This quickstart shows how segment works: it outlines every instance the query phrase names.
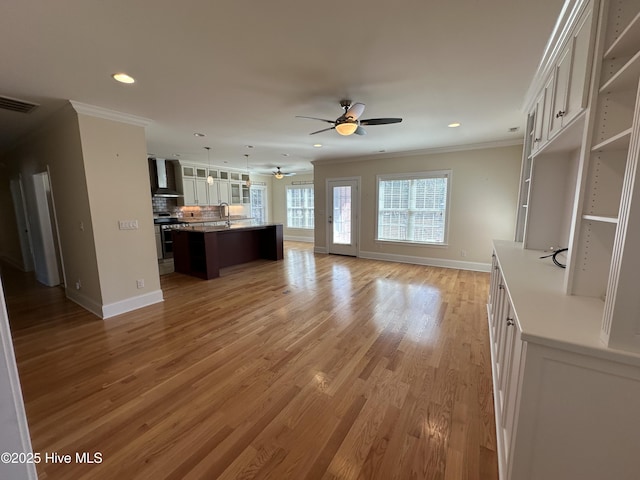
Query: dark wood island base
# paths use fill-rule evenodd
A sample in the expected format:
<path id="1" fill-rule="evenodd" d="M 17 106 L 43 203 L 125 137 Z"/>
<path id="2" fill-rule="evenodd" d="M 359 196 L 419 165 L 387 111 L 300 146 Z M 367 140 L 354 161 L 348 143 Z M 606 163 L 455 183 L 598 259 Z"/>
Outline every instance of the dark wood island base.
<path id="1" fill-rule="evenodd" d="M 205 279 L 218 278 L 220 268 L 253 261 L 260 259 L 283 260 L 283 224 L 267 224 L 253 226 L 234 226 L 230 228 L 210 227 L 187 227 L 175 230 L 173 234 L 173 245 L 175 272 L 186 274 Z"/>

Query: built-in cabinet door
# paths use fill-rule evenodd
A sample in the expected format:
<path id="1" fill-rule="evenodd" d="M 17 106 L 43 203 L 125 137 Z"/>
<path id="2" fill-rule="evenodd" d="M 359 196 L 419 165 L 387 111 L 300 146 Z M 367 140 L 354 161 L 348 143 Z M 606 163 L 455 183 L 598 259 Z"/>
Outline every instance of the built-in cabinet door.
<path id="1" fill-rule="evenodd" d="M 591 62 L 590 50 L 592 34 L 592 9 L 588 8 L 583 14 L 567 43 L 561 53 L 555 67 L 554 74 L 555 81 L 553 90 L 552 107 L 549 117 L 549 139 L 553 138 L 557 133 L 582 111 L 586 107 L 589 79 L 589 73 Z"/>
<path id="2" fill-rule="evenodd" d="M 507 462 L 509 461 L 512 441 L 516 426 L 516 414 L 520 389 L 520 381 L 524 355 L 526 347 L 521 338 L 521 333 L 516 322 L 510 328 L 510 333 L 508 337 L 510 354 L 508 371 L 505 375 L 504 396 L 504 401 L 502 415 L 502 420 L 504 445 L 504 449 Z"/>
<path id="3" fill-rule="evenodd" d="M 566 125 L 586 107 L 589 81 L 590 78 L 591 56 L 589 55 L 591 43 L 592 19 L 592 11 L 590 8 L 584 15 L 577 27 L 572 38 L 572 50 L 573 48 L 571 71 L 567 92 L 565 113 L 562 118 L 562 124 Z"/>
<path id="4" fill-rule="evenodd" d="M 198 205 L 208 205 L 208 198 L 207 194 L 208 186 L 206 180 L 196 179 L 196 192 L 197 196 L 196 200 Z"/>
<path id="5" fill-rule="evenodd" d="M 230 184 L 231 194 L 231 204 L 242 204 L 241 187 L 240 183 L 231 182 Z"/>
<path id="6" fill-rule="evenodd" d="M 190 206 L 193 205 L 197 205 L 196 180 L 195 178 L 183 178 L 183 199 L 184 205 Z"/>
<path id="7" fill-rule="evenodd" d="M 552 107 L 550 112 L 549 135 L 550 139 L 562 129 L 562 117 L 567 113 L 566 108 L 567 90 L 569 85 L 571 64 L 572 46 L 570 42 L 564 49 L 561 54 L 554 70 L 554 77 L 555 81 L 552 100 Z"/>
<path id="8" fill-rule="evenodd" d="M 225 181 L 220 181 L 218 185 L 219 187 L 219 203 L 222 202 L 230 203 L 231 198 L 230 193 L 230 186 L 229 182 Z"/>
<path id="9" fill-rule="evenodd" d="M 199 178 L 183 178 L 183 201 L 185 206 L 208 205 L 208 200 L 207 189 L 208 185 L 206 181 Z"/>
<path id="10" fill-rule="evenodd" d="M 536 152 L 542 145 L 546 138 L 546 132 L 543 133 L 544 119 L 545 113 L 546 115 L 545 105 L 547 93 L 547 88 L 544 88 L 540 94 L 533 109 L 532 114 L 534 120 L 533 125 L 533 133 L 531 143 L 531 153 Z"/>
<path id="11" fill-rule="evenodd" d="M 218 205 L 220 202 L 219 186 L 220 182 L 215 180 L 211 185 L 207 184 L 208 196 L 208 200 L 210 205 Z"/>

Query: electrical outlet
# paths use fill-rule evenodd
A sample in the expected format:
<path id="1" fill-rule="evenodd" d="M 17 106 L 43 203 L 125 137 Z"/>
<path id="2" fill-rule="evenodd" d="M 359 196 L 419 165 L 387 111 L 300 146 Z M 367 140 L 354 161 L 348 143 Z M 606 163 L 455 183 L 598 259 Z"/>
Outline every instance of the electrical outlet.
<path id="1" fill-rule="evenodd" d="M 140 279 L 136 280 L 137 289 L 141 289 L 145 287 L 144 279 Z"/>
<path id="2" fill-rule="evenodd" d="M 465 250 L 461 250 L 460 252 L 460 256 L 463 258 L 465 258 L 467 255 L 467 251 Z"/>
<path id="3" fill-rule="evenodd" d="M 79 278 L 76 282 L 75 287 L 78 291 L 79 290 L 82 288 L 81 280 Z"/>

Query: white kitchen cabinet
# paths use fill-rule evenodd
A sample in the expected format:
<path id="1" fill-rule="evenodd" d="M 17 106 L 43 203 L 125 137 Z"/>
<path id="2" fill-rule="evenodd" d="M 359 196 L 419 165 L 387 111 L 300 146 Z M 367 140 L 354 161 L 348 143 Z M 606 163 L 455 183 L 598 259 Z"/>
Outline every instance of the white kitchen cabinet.
<path id="1" fill-rule="evenodd" d="M 195 178 L 183 178 L 182 182 L 183 188 L 183 201 L 186 206 L 209 205 L 208 194 L 208 186 L 205 175 L 205 178 L 193 177 Z"/>
<path id="2" fill-rule="evenodd" d="M 219 189 L 219 194 L 220 202 L 223 202 L 230 203 L 231 198 L 230 191 L 230 185 L 228 181 L 225 181 L 221 180 L 218 185 Z"/>
<path id="3" fill-rule="evenodd" d="M 221 202 L 220 197 L 220 189 L 219 187 L 220 181 L 215 179 L 211 185 L 207 184 L 208 197 L 208 201 L 210 205 L 217 205 Z"/>

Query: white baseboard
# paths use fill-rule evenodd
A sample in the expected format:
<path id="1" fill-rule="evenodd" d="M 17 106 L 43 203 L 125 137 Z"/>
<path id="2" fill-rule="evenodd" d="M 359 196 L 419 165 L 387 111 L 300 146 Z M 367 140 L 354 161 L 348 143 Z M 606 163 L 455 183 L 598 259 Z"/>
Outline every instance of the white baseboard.
<path id="1" fill-rule="evenodd" d="M 163 295 L 161 289 L 110 304 L 102 305 L 77 291 L 67 288 L 66 293 L 67 298 L 99 317 L 105 319 L 163 301 Z"/>
<path id="2" fill-rule="evenodd" d="M 131 311 L 163 301 L 163 297 L 162 290 L 157 290 L 145 294 L 133 297 L 106 305 L 102 305 L 102 318 L 105 319 Z"/>
<path id="3" fill-rule="evenodd" d="M 360 251 L 358 256 L 362 258 L 396 262 L 440 267 L 483 272 L 489 272 L 491 267 L 491 263 L 485 263 L 462 261 L 446 259 L 423 257 L 412 256 L 372 252 Z M 324 252 L 316 252 L 319 253 L 326 253 Z"/>
<path id="4" fill-rule="evenodd" d="M 102 305 L 78 291 L 69 287 L 65 287 L 65 293 L 66 297 L 70 300 L 99 317 L 102 318 Z"/>
<path id="5" fill-rule="evenodd" d="M 282 238 L 286 241 L 293 241 L 310 243 L 314 243 L 314 238 L 312 237 L 306 237 L 292 236 L 286 235 Z"/>
<path id="6" fill-rule="evenodd" d="M 314 248 L 314 253 L 325 254 L 327 253 L 327 249 L 326 247 L 316 246 Z"/>

